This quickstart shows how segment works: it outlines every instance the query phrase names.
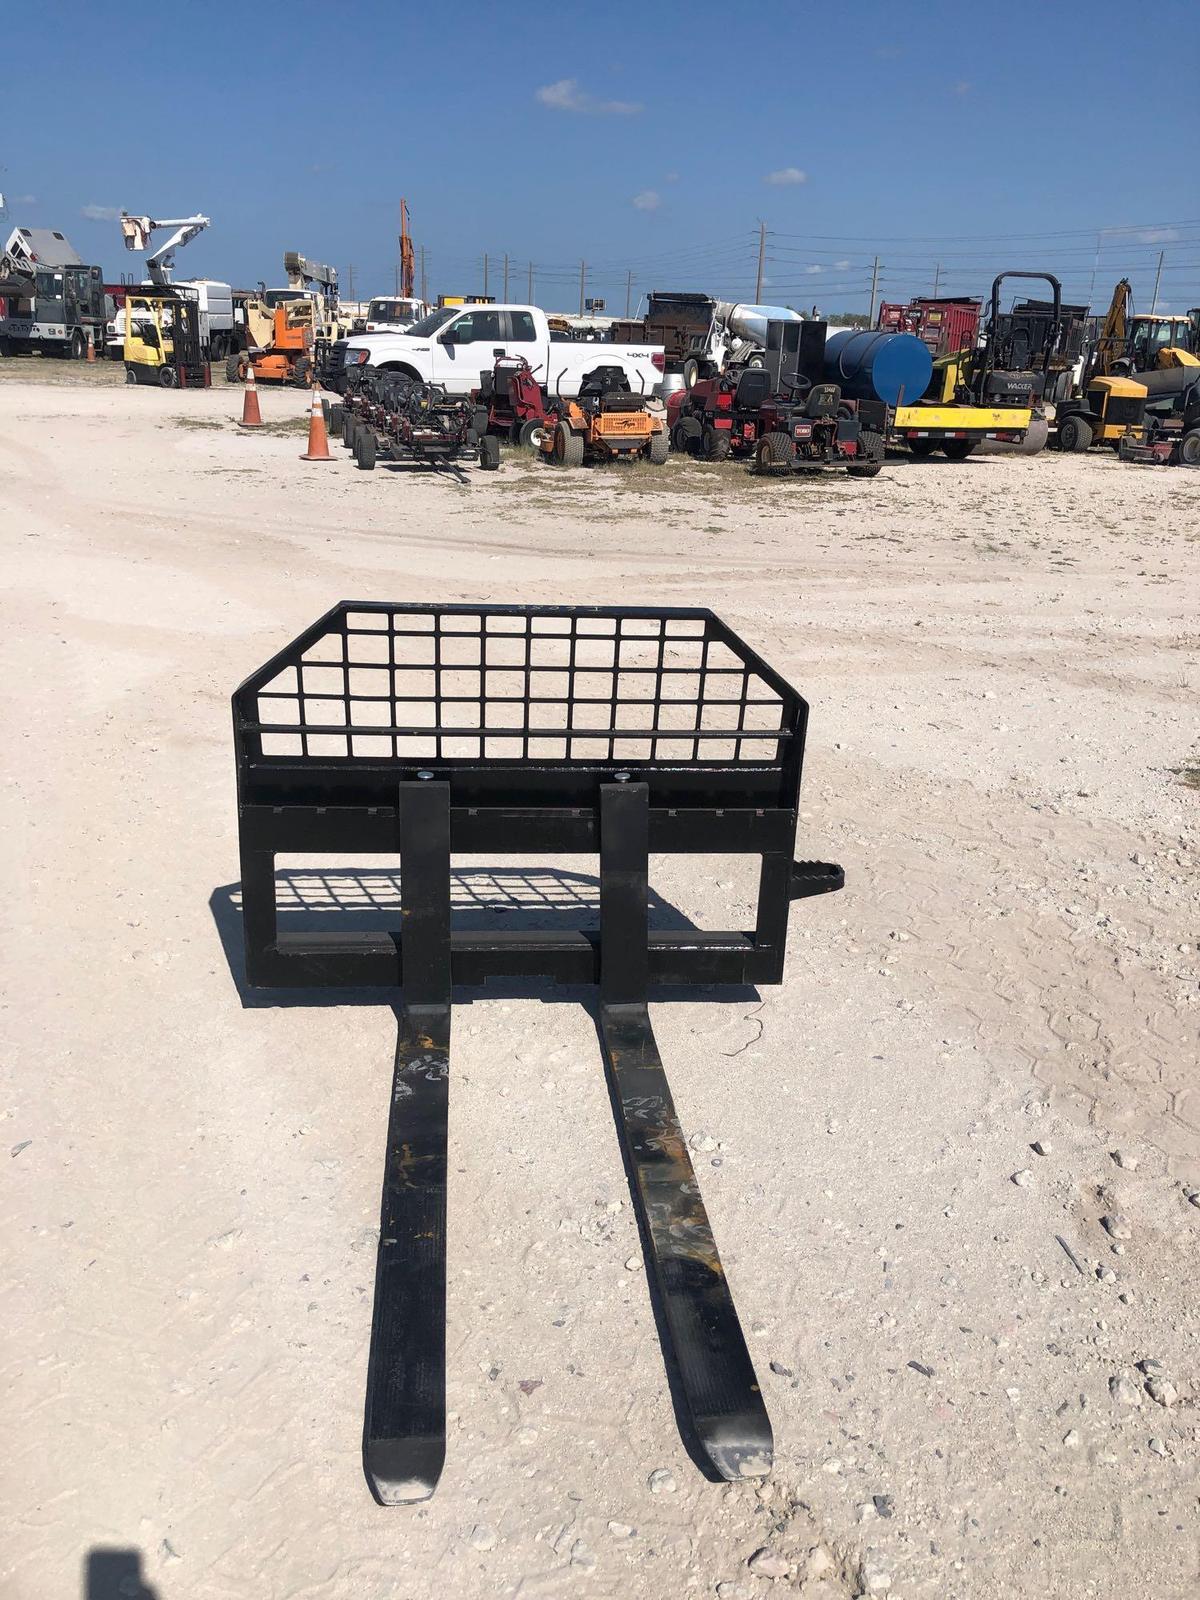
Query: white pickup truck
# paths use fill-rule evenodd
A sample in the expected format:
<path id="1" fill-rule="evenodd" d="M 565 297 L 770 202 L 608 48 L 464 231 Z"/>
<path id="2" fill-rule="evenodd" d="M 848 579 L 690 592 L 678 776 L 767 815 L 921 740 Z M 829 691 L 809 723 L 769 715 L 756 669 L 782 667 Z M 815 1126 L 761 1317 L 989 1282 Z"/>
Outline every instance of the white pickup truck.
<path id="1" fill-rule="evenodd" d="M 368 363 L 377 370 L 407 373 L 420 382 L 439 384 L 451 395 L 466 395 L 480 386 L 482 373 L 491 371 L 498 356 L 523 356 L 550 397 L 577 395 L 584 375 L 600 366 L 618 366 L 625 372 L 634 393 L 652 394 L 664 375 L 665 359 L 663 347 L 625 345 L 552 336 L 544 310 L 530 305 L 467 304 L 434 310 L 403 333 L 358 334 L 345 341 L 344 351 L 335 346 L 328 379 L 334 388 L 343 388 L 345 372 Z"/>

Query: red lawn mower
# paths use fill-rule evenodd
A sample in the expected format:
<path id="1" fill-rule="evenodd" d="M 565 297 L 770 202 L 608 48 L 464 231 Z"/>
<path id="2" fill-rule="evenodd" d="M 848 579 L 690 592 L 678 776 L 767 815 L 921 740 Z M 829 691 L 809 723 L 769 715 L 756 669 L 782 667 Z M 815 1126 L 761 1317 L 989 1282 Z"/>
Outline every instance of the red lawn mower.
<path id="1" fill-rule="evenodd" d="M 482 372 L 480 388 L 472 393 L 475 431 L 481 436 L 491 435 L 526 448 L 538 448 L 545 426 L 546 414 L 543 392 L 527 360 L 520 356 L 500 356 L 491 371 Z"/>

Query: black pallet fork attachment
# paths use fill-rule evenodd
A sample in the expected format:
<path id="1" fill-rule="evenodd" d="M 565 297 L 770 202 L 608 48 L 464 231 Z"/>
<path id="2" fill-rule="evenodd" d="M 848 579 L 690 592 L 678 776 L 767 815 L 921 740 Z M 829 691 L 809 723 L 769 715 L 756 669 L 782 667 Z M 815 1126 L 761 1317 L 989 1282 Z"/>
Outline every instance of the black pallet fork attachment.
<path id="1" fill-rule="evenodd" d="M 686 1426 L 714 1476 L 731 1481 L 771 1470 L 773 1434 L 651 1028 L 647 1002 L 653 985 L 757 985 L 782 981 L 790 901 L 842 888 L 840 867 L 793 860 L 807 712 L 804 700 L 709 610 L 673 608 L 425 605 L 343 601 L 250 677 L 233 696 L 246 979 L 252 987 L 377 986 L 401 991 L 401 1017 L 389 1115 L 364 1433 L 364 1464 L 371 1491 L 382 1504 L 418 1502 L 432 1494 L 444 1465 L 447 1141 L 452 987 L 503 977 L 598 985 L 600 1028 L 612 1097 Z M 599 855 L 599 929 L 452 929 L 450 854 Z M 277 927 L 275 856 L 285 852 L 400 855 L 400 928 L 392 932 L 293 932 Z M 757 854 L 761 859 L 755 928 L 741 931 L 651 930 L 647 917 L 650 852 Z"/>

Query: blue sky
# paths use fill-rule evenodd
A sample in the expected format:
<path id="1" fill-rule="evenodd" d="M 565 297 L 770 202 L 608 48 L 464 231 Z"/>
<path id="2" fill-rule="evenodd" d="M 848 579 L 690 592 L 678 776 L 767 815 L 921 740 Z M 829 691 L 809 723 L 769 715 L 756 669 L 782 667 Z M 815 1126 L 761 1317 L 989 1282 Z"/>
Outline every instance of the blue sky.
<path id="1" fill-rule="evenodd" d="M 432 293 L 481 291 L 484 251 L 493 295 L 502 292 L 503 252 L 510 254 L 509 297 L 524 299 L 533 262 L 535 300 L 555 309 L 578 305 L 580 259 L 588 261 L 587 289 L 623 314 L 626 289 L 699 289 L 742 300 L 754 296 L 759 221 L 768 225 L 765 300 L 865 312 L 875 254 L 885 299 L 932 291 L 982 293 L 1001 267 L 1055 270 L 1069 297 L 1105 304 L 1117 276 L 1132 276 L 1138 309 L 1148 309 L 1160 249 L 1165 255 L 1159 305 L 1200 304 L 1200 194 L 1190 158 L 1200 144 L 1195 4 L 1164 0 L 1143 16 L 1123 3 L 876 5 L 606 3 L 517 6 L 259 0 L 253 7 L 138 7 L 129 17 L 75 0 L 9 8 L 0 63 L 5 112 L 0 164 L 7 222 L 58 227 L 111 277 L 141 269 L 112 220 L 121 208 L 165 217 L 207 212 L 213 226 L 178 257 L 177 274 L 280 283 L 285 248 L 336 264 L 357 295 L 392 291 L 398 198 L 406 196 Z"/>

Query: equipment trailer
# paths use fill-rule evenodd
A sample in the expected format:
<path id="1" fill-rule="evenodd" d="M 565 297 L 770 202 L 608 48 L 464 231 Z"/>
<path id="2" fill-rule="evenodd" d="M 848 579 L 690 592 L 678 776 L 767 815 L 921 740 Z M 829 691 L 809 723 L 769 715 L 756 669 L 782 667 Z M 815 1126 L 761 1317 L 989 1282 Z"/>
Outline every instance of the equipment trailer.
<path id="1" fill-rule="evenodd" d="M 718 1477 L 735 1481 L 771 1471 L 772 1430 L 673 1104 L 648 1013 L 649 986 L 780 983 L 791 900 L 842 888 L 839 866 L 793 862 L 807 704 L 709 610 L 665 608 L 434 605 L 341 602 L 244 682 L 233 697 L 246 975 L 251 987 L 374 986 L 403 993 L 390 1105 L 364 1431 L 364 1472 L 380 1504 L 422 1501 L 434 1491 L 445 1460 L 447 1124 L 452 987 L 502 977 L 597 985 L 605 1063 L 664 1333 L 679 1372 L 684 1422 Z M 598 930 L 456 930 L 451 919 L 451 855 L 599 853 Z M 277 927 L 275 854 L 295 851 L 400 854 L 400 928 L 389 933 L 285 933 Z M 749 853 L 762 857 L 756 924 L 751 931 L 648 930 L 648 852 Z"/>

